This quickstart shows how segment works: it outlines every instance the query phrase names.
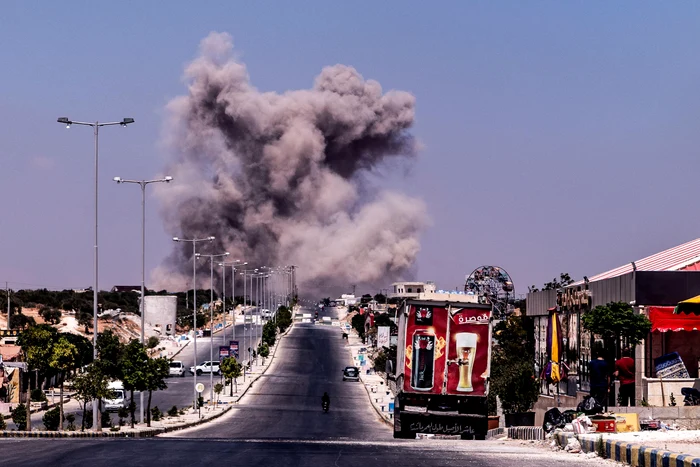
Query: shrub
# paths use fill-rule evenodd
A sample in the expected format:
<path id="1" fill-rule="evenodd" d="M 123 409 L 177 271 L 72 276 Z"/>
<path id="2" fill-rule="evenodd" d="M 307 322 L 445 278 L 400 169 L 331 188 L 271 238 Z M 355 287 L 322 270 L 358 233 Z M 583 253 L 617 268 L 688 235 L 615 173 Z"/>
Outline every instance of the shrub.
<path id="1" fill-rule="evenodd" d="M 11 413 L 12 419 L 17 427 L 17 429 L 21 431 L 26 429 L 27 409 L 24 404 L 21 403 L 14 408 Z"/>
<path id="2" fill-rule="evenodd" d="M 163 414 L 162 413 L 158 406 L 156 406 L 151 409 L 151 416 L 153 421 L 159 421 L 162 417 Z"/>
<path id="3" fill-rule="evenodd" d="M 167 412 L 168 416 L 175 417 L 179 414 L 177 406 L 173 405 Z"/>
<path id="4" fill-rule="evenodd" d="M 101 424 L 102 428 L 108 428 L 112 427 L 112 423 L 111 416 L 109 412 L 105 410 L 105 411 L 102 412 L 101 419 Z"/>
<path id="5" fill-rule="evenodd" d="M 85 413 L 84 424 L 85 428 L 90 430 L 93 426 L 93 411 L 88 409 Z"/>
<path id="6" fill-rule="evenodd" d="M 7 429 L 7 425 L 3 416 L 0 413 L 0 431 L 3 431 Z"/>
<path id="7" fill-rule="evenodd" d="M 69 431 L 75 431 L 76 427 L 74 423 L 76 418 L 75 414 L 71 413 L 68 414 L 64 416 L 64 417 L 68 424 L 66 428 Z"/>
<path id="8" fill-rule="evenodd" d="M 125 419 L 129 417 L 129 412 L 128 408 L 124 407 L 120 407 L 117 412 L 119 420 L 119 426 L 123 426 L 125 422 Z"/>
<path id="9" fill-rule="evenodd" d="M 159 343 L 159 338 L 155 336 L 152 336 L 148 338 L 147 343 L 147 348 L 150 349 L 155 348 Z"/>
<path id="10" fill-rule="evenodd" d="M 31 401 L 34 402 L 43 402 L 47 401 L 46 395 L 45 394 L 43 390 L 39 388 L 36 388 L 31 391 Z"/>
<path id="11" fill-rule="evenodd" d="M 42 418 L 42 421 L 47 431 L 57 431 L 59 427 L 60 423 L 60 410 L 58 406 L 54 408 L 46 411 Z"/>

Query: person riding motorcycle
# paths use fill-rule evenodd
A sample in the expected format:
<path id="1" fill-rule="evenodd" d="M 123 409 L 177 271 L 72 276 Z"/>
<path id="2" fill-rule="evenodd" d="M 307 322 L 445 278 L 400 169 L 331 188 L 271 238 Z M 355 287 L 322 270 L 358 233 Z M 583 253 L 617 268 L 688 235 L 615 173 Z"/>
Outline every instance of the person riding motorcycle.
<path id="1" fill-rule="evenodd" d="M 327 392 L 324 392 L 324 394 L 322 397 L 322 406 L 324 409 L 327 405 L 329 408 L 330 404 L 330 398 Z"/>

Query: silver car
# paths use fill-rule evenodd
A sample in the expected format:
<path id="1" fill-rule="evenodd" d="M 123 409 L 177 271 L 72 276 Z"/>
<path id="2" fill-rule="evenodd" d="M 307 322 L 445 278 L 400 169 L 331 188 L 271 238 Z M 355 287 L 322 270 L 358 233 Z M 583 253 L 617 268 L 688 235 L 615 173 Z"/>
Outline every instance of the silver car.
<path id="1" fill-rule="evenodd" d="M 343 371 L 343 381 L 360 381 L 358 368 L 349 366 L 350 367 L 346 367 Z"/>

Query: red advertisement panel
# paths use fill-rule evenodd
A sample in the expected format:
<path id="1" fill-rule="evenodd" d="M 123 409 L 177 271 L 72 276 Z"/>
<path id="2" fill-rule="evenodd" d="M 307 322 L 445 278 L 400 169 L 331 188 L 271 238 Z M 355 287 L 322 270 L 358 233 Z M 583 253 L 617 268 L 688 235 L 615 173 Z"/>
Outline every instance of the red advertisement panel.
<path id="1" fill-rule="evenodd" d="M 486 394 L 485 380 L 488 376 L 489 332 L 490 310 L 484 309 L 459 308 L 451 310 L 450 335 L 448 350 L 448 373 L 447 394 L 482 396 Z"/>
<path id="2" fill-rule="evenodd" d="M 407 319 L 406 330 L 406 340 L 404 378 L 404 390 L 410 392 L 420 392 L 436 394 L 441 394 L 444 381 L 446 339 L 447 309 L 430 306 L 411 305 Z"/>

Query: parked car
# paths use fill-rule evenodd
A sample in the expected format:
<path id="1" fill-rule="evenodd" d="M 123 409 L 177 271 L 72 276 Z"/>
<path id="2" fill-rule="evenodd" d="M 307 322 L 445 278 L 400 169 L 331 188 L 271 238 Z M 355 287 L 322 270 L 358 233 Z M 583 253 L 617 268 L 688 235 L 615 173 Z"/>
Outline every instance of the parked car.
<path id="1" fill-rule="evenodd" d="M 185 375 L 185 368 L 182 362 L 174 360 L 170 362 L 169 369 L 169 376 L 177 376 L 184 377 Z"/>
<path id="2" fill-rule="evenodd" d="M 359 376 L 359 372 L 358 368 L 348 366 L 350 367 L 346 367 L 343 371 L 343 381 L 358 381 L 360 380 Z"/>
<path id="3" fill-rule="evenodd" d="M 126 408 L 128 405 L 126 398 L 126 394 L 124 390 L 123 383 L 120 381 L 113 381 L 108 384 L 108 388 L 112 391 L 114 397 L 107 399 L 103 399 L 103 405 L 106 411 L 110 412 L 113 411 L 117 411 L 122 407 Z"/>
<path id="4" fill-rule="evenodd" d="M 200 375 L 203 373 L 213 373 L 219 376 L 221 373 L 218 361 L 206 361 L 201 363 L 195 367 L 195 366 L 190 367 L 190 372 L 194 374 Z"/>

